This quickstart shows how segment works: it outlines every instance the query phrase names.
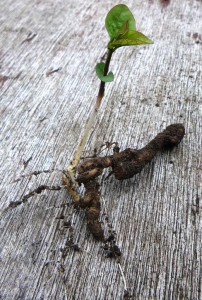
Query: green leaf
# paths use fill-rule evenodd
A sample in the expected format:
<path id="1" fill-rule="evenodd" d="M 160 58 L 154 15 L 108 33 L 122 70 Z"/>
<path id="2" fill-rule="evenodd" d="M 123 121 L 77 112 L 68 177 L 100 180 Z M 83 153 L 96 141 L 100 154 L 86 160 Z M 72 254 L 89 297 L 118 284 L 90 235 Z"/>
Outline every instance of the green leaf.
<path id="1" fill-rule="evenodd" d="M 129 21 L 126 21 L 123 25 L 121 29 L 119 30 L 119 34 L 116 38 L 116 39 L 125 34 L 129 31 Z"/>
<path id="2" fill-rule="evenodd" d="M 114 6 L 109 12 L 106 17 L 105 21 L 105 25 L 107 30 L 110 37 L 110 41 L 117 38 L 120 35 L 124 34 L 129 30 L 134 30 L 135 32 L 135 20 L 132 13 L 127 6 L 123 4 L 119 4 L 119 5 Z"/>
<path id="3" fill-rule="evenodd" d="M 111 72 L 110 72 L 106 75 L 104 77 L 104 72 L 105 64 L 101 62 L 102 63 L 98 63 L 96 66 L 96 73 L 99 79 L 104 82 L 112 82 L 114 79 L 114 74 Z"/>
<path id="4" fill-rule="evenodd" d="M 140 32 L 132 30 L 129 30 L 128 32 L 122 35 L 117 39 L 113 40 L 114 41 L 109 42 L 108 47 L 110 49 L 115 49 L 119 47 L 126 46 L 137 45 L 146 44 L 150 44 L 154 43 L 150 39 Z"/>

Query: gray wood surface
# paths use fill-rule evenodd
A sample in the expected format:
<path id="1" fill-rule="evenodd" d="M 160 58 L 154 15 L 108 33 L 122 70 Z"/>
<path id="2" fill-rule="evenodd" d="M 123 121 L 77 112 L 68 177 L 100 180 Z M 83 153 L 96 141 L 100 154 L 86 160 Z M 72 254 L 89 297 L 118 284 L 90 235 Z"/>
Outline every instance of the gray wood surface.
<path id="1" fill-rule="evenodd" d="M 107 11 L 119 1 L 43 0 L 0 0 L 0 98 L 1 102 L 0 187 L 0 299 L 6 300 L 17 299 L 80 299 L 85 300 L 124 299 L 124 280 L 120 270 L 121 265 L 132 299 L 184 299 L 197 300 L 202 299 L 201 284 L 201 242 L 202 238 L 201 229 L 202 194 L 201 177 L 201 144 L 202 124 L 201 120 L 202 88 L 202 24 L 201 20 L 202 2 L 194 0 L 149 1 L 133 0 L 125 2 L 133 12 L 137 22 L 137 28 L 155 41 L 153 45 L 119 49 L 114 55 L 110 69 L 115 73 L 115 81 L 107 85 L 105 97 L 96 124 L 85 150 L 87 154 L 92 153 L 94 148 L 107 141 L 118 141 L 121 148 L 132 147 L 140 148 L 168 125 L 178 122 L 185 124 L 186 135 L 180 145 L 172 151 L 159 155 L 139 174 L 132 179 L 120 182 L 111 177 L 102 187 L 102 206 L 117 235 L 117 242 L 123 253 L 120 261 L 107 258 L 101 244 L 95 241 L 86 228 L 84 212 L 75 210 L 66 191 L 46 191 L 31 198 L 24 204 L 7 210 L 10 201 L 20 201 L 22 197 L 41 184 L 54 185 L 61 184 L 61 170 L 65 168 L 72 157 L 97 94 L 99 81 L 95 74 L 95 65 L 104 54 L 108 38 L 104 26 L 104 21 Z M 82 250 L 78 252 L 67 246 L 70 237 Z M 36 170 L 55 170 L 31 176 Z M 106 216 L 102 215 L 102 221 L 107 229 Z M 72 225 L 68 228 L 64 228 L 64 221 Z M 57 219 L 64 214 L 65 220 Z"/>

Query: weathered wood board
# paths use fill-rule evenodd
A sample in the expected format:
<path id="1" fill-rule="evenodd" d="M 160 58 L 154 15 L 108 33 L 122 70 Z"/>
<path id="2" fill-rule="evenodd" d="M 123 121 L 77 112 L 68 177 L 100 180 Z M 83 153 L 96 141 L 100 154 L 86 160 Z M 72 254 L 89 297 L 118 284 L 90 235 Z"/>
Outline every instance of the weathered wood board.
<path id="1" fill-rule="evenodd" d="M 26 194 L 41 184 L 54 185 L 61 184 L 61 170 L 67 166 L 77 146 L 98 91 L 99 81 L 95 74 L 95 65 L 104 54 L 108 38 L 104 26 L 104 19 L 109 9 L 120 2 L 109 0 L 104 1 L 58 0 L 21 0 L 17 1 L 1 0 L 0 11 L 0 98 L 1 111 L 0 178 L 1 183 L 0 194 L 0 299 L 6 300 L 17 299 L 59 299 L 105 300 L 123 299 L 124 283 L 119 266 L 121 266 L 132 299 L 184 299 L 197 300 L 202 299 L 201 284 L 202 231 L 201 214 L 202 210 L 201 157 L 202 124 L 201 119 L 202 91 L 202 1 L 191 0 L 151 1 L 134 0 L 125 2 L 133 12 L 139 29 L 154 41 L 153 45 L 119 49 L 114 55 L 111 68 L 115 75 L 115 81 L 107 85 L 105 97 L 97 121 L 86 148 L 87 153 L 92 153 L 94 148 L 107 141 L 118 141 L 121 148 L 142 146 L 168 125 L 174 123 L 184 123 L 186 134 L 181 144 L 171 152 L 158 155 L 138 176 L 120 183 L 112 178 L 103 184 L 101 192 L 107 216 L 117 234 L 117 242 L 123 253 L 120 262 L 106 257 L 100 243 L 94 240 L 87 230 L 83 211 L 75 210 L 66 191 L 46 191 L 31 198 L 24 204 L 12 209 L 6 209 L 11 201 L 18 201 Z M 70 248 L 63 259 L 64 248 L 71 236 L 82 250 L 78 252 Z M 34 171 L 51 169 L 55 171 L 30 176 Z M 64 228 L 64 222 L 71 222 L 71 228 Z M 107 221 L 102 217 L 105 227 Z M 64 220 L 58 219 L 63 214 Z"/>

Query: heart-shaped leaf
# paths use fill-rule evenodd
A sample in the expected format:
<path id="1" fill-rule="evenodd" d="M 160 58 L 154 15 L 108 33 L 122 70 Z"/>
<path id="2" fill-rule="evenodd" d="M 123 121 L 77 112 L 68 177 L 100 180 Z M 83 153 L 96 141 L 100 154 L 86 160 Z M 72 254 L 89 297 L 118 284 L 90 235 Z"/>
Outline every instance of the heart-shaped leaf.
<path id="1" fill-rule="evenodd" d="M 111 72 L 110 72 L 106 75 L 104 75 L 104 72 L 105 64 L 101 62 L 102 63 L 98 63 L 96 66 L 96 73 L 99 79 L 104 82 L 112 82 L 114 79 L 114 74 Z"/>
<path id="2" fill-rule="evenodd" d="M 119 47 L 126 46 L 137 45 L 146 44 L 150 44 L 154 43 L 150 39 L 140 32 L 132 30 L 129 30 L 128 32 L 118 37 L 119 38 L 114 40 L 110 42 L 109 41 L 108 48 L 111 49 L 115 49 Z"/>
<path id="3" fill-rule="evenodd" d="M 132 13 L 127 6 L 123 4 L 119 4 L 119 5 L 114 6 L 109 12 L 106 17 L 105 21 L 105 25 L 107 30 L 110 37 L 110 41 L 117 38 L 120 35 L 125 33 L 129 30 L 134 30 L 135 32 L 135 20 Z"/>

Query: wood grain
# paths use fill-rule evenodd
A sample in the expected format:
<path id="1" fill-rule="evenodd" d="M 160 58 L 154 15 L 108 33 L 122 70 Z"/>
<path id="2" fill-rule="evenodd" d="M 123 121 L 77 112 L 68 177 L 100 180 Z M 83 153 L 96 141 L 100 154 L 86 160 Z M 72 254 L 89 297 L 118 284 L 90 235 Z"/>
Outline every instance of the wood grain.
<path id="1" fill-rule="evenodd" d="M 20 199 L 41 184 L 54 185 L 61 184 L 61 170 L 65 168 L 72 157 L 97 94 L 99 81 L 95 74 L 95 65 L 104 54 L 108 39 L 104 26 L 105 15 L 118 1 L 28 0 L 20 1 L 2 0 L 0 8 L 0 113 L 1 119 L 0 169 L 1 193 L 0 210 L 0 299 L 6 300 L 17 299 L 66 299 L 99 300 L 123 299 L 124 283 L 117 260 L 106 258 L 101 243 L 95 241 L 87 230 L 83 211 L 75 210 L 66 191 L 46 191 L 31 198 L 24 204 L 8 210 L 9 203 Z M 111 178 L 102 185 L 102 204 L 109 220 L 117 234 L 117 242 L 123 253 L 120 263 L 132 299 L 184 299 L 201 300 L 201 258 L 202 224 L 201 219 L 202 201 L 201 158 L 202 50 L 201 0 L 170 0 L 167 6 L 156 0 L 145 1 L 135 0 L 126 3 L 134 13 L 138 29 L 154 41 L 153 45 L 119 49 L 114 55 L 111 68 L 115 75 L 115 81 L 107 85 L 105 98 L 93 131 L 85 150 L 88 154 L 105 141 L 117 141 L 122 149 L 129 147 L 142 147 L 159 132 L 172 123 L 184 123 L 186 134 L 181 144 L 171 152 L 160 155 L 139 174 L 132 179 L 121 182 Z M 82 251 L 75 251 L 67 246 L 70 238 L 79 245 Z M 51 169 L 55 171 L 30 176 L 34 171 Z M 106 230 L 108 224 L 103 214 L 102 219 Z M 69 226 L 64 227 L 64 220 Z M 66 219 L 58 219 L 62 215 Z"/>

